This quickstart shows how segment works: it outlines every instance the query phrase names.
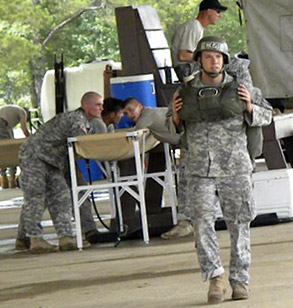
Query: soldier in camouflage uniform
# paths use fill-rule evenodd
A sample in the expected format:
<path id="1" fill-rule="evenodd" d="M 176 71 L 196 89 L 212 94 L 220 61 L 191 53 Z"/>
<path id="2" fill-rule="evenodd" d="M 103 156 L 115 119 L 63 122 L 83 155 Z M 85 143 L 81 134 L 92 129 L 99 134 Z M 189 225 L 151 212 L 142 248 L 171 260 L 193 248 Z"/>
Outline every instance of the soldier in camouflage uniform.
<path id="1" fill-rule="evenodd" d="M 73 111 L 65 113 L 59 114 L 45 124 L 33 135 L 29 137 L 21 147 L 19 153 L 19 157 L 22 173 L 20 183 L 24 193 L 24 202 L 22 211 L 26 232 L 30 239 L 30 250 L 36 253 L 57 251 L 58 247 L 50 244 L 42 238 L 42 232 L 41 221 L 45 209 L 47 207 L 53 221 L 59 240 L 59 250 L 69 250 L 76 249 L 76 243 L 73 237 L 71 222 L 72 212 L 72 204 L 70 190 L 64 175 L 68 162 L 67 138 L 86 134 L 94 133 L 91 126 L 91 120 L 97 117 L 101 117 L 101 113 L 103 109 L 103 102 L 101 96 L 94 92 L 88 92 L 81 98 L 81 107 Z M 20 218 L 20 228 L 22 222 Z"/>
<path id="2" fill-rule="evenodd" d="M 247 299 L 249 295 L 248 291 L 250 258 L 250 235 L 249 231 L 250 223 L 256 215 L 254 201 L 252 195 L 252 183 L 251 179 L 252 165 L 247 139 L 247 128 L 268 125 L 271 121 L 272 113 L 271 108 L 259 94 L 250 93 L 245 86 L 226 73 L 224 65 L 229 63 L 228 45 L 217 37 L 205 37 L 199 43 L 194 57 L 200 64 L 201 72 L 186 84 L 182 84 L 173 98 L 172 105 L 173 114 L 168 123 L 170 130 L 184 131 L 187 145 L 185 174 L 187 178 L 188 186 L 186 199 L 188 203 L 185 213 L 193 220 L 196 247 L 203 280 L 210 280 L 208 303 L 218 303 L 224 300 L 225 289 L 223 279 L 224 269 L 221 262 L 219 248 L 214 225 L 216 219 L 217 205 L 219 201 L 231 240 L 231 252 L 229 281 L 232 288 L 232 300 Z"/>

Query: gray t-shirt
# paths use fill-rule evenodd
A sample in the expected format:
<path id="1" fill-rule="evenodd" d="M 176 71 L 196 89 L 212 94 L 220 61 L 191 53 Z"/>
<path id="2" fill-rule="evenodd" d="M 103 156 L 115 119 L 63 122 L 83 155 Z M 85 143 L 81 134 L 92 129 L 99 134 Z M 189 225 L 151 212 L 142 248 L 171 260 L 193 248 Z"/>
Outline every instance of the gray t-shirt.
<path id="1" fill-rule="evenodd" d="M 155 137 L 157 139 L 162 142 L 165 142 L 173 144 L 179 144 L 179 135 L 174 133 L 170 133 L 166 124 L 166 119 L 167 121 L 166 115 L 169 109 L 166 107 L 151 108 L 145 107 L 142 111 L 141 115 L 138 120 L 135 126 L 136 129 L 149 128 L 152 133 Z"/>
<path id="2" fill-rule="evenodd" d="M 9 128 L 11 129 L 19 123 L 20 123 L 20 121 L 26 117 L 26 111 L 22 107 L 15 105 L 5 105 L 0 107 L 0 118 L 4 119 L 7 123 Z"/>
<path id="3" fill-rule="evenodd" d="M 204 29 L 204 28 L 201 24 L 197 19 L 192 19 L 179 26 L 173 37 L 171 47 L 171 52 L 173 64 L 174 68 L 180 64 L 186 63 L 185 62 L 181 62 L 177 59 L 178 55 L 179 50 L 187 50 L 191 52 L 194 52 L 200 39 L 203 37 Z"/>

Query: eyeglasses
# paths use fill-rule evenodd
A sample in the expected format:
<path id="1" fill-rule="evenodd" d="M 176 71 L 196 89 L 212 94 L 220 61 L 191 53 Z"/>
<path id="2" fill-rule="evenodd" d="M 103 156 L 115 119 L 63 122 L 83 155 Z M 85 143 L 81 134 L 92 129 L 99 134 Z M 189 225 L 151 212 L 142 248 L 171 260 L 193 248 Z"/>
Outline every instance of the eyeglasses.
<path id="1" fill-rule="evenodd" d="M 221 10 L 217 9 L 211 9 L 217 12 L 219 14 L 223 13 L 222 12 Z"/>

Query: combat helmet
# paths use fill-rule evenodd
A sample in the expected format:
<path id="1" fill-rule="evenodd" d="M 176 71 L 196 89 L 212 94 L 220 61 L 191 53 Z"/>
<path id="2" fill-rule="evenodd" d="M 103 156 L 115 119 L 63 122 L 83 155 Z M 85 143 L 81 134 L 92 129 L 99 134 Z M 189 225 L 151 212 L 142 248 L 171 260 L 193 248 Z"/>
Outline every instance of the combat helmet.
<path id="1" fill-rule="evenodd" d="M 228 51 L 228 47 L 227 43 L 223 40 L 217 37 L 213 36 L 208 36 L 203 38 L 199 41 L 196 49 L 193 56 L 194 60 L 197 61 L 199 56 L 202 51 L 211 51 L 218 52 L 222 53 L 224 61 L 224 64 L 228 64 L 230 61 L 230 56 Z"/>

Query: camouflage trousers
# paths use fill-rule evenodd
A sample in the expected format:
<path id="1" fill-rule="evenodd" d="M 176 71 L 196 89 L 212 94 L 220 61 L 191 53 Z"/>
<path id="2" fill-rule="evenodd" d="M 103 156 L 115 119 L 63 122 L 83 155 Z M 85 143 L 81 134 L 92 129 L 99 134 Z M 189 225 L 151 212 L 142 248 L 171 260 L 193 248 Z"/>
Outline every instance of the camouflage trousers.
<path id="1" fill-rule="evenodd" d="M 186 150 L 182 148 L 180 151 L 179 172 L 178 196 L 178 215 L 177 217 L 179 221 L 182 220 L 187 220 L 189 219 L 186 213 L 189 210 L 187 209 L 188 203 L 186 202 L 187 184 L 187 179 L 185 175 L 185 162 Z"/>
<path id="2" fill-rule="evenodd" d="M 240 176 L 221 178 L 210 178 L 188 177 L 188 183 L 187 198 L 189 205 L 189 215 L 192 219 L 195 233 L 195 241 L 197 253 L 202 275 L 204 281 L 222 274 L 224 271 L 220 257 L 220 250 L 215 229 L 215 221 L 219 212 L 218 204 L 219 204 L 230 235 L 231 247 L 229 274 L 229 280 L 232 287 L 236 282 L 245 283 L 249 283 L 249 268 L 251 260 L 250 237 L 250 223 L 255 217 L 255 210 L 254 201 L 252 195 L 252 183 L 250 175 L 238 175 Z"/>
<path id="3" fill-rule="evenodd" d="M 89 199 L 86 199 L 80 208 L 81 222 L 81 226 L 83 233 L 87 233 L 87 232 L 92 230 L 96 230 L 96 224 L 93 217 L 91 208 L 91 203 Z M 27 236 L 27 231 L 25 227 L 25 209 L 28 205 L 23 205 L 18 225 L 18 229 L 17 238 L 21 239 Z M 81 172 L 80 173 L 77 168 L 77 180 L 80 186 L 82 184 L 86 185 L 86 182 L 83 180 Z M 53 219 L 54 226 L 56 230 L 57 234 L 63 234 L 63 226 L 59 224 L 55 224 L 54 220 Z M 69 177 L 66 175 L 65 180 L 66 178 L 66 183 L 70 183 Z M 70 206 L 72 212 L 73 210 L 72 205 L 72 200 L 70 197 Z M 80 199 L 83 194 L 84 193 L 80 193 L 79 197 Z M 44 210 L 48 207 L 46 202 Z M 42 228 L 41 225 L 40 228 Z M 71 198 L 71 193 L 70 196 Z"/>
<path id="4" fill-rule="evenodd" d="M 13 131 L 8 127 L 7 123 L 4 119 L 0 118 L 0 139 L 12 139 L 14 138 Z M 15 175 L 16 171 L 16 167 L 12 167 L 14 168 L 0 168 L 0 175 L 2 176 L 6 175 L 7 171 L 7 169 L 9 169 L 8 173 L 11 175 Z"/>
<path id="5" fill-rule="evenodd" d="M 30 151 L 20 151 L 20 164 L 22 171 L 20 182 L 24 195 L 24 202 L 20 219 L 19 228 L 25 229 L 26 232 L 29 237 L 40 237 L 42 234 L 42 229 L 41 222 L 45 209 L 47 208 L 54 224 L 58 237 L 68 236 L 72 236 L 72 227 L 71 223 L 72 211 L 72 207 L 70 190 L 67 184 L 62 171 L 52 166 L 47 164 L 40 160 Z"/>

